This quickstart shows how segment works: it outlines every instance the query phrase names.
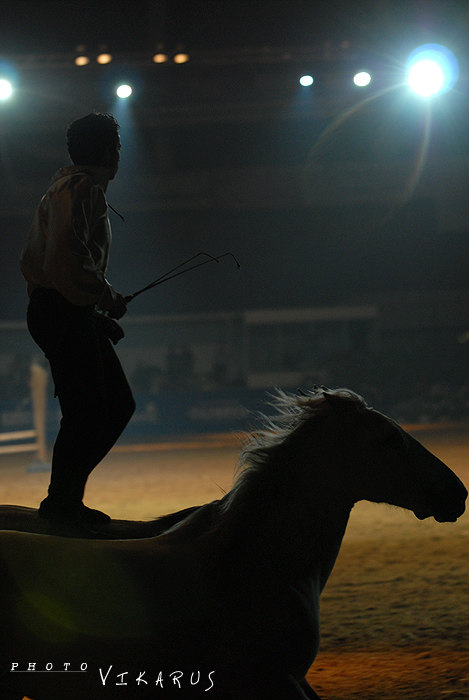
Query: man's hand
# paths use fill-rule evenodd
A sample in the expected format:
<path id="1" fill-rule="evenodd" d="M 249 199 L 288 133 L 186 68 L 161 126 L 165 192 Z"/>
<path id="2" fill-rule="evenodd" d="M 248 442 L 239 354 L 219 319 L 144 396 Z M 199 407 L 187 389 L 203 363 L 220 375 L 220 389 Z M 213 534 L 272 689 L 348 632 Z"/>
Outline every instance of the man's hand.
<path id="1" fill-rule="evenodd" d="M 108 311 L 109 316 L 114 319 L 119 319 L 124 316 L 127 310 L 127 305 L 123 296 L 117 292 L 114 292 L 115 296 L 114 302 L 112 306 Z"/>

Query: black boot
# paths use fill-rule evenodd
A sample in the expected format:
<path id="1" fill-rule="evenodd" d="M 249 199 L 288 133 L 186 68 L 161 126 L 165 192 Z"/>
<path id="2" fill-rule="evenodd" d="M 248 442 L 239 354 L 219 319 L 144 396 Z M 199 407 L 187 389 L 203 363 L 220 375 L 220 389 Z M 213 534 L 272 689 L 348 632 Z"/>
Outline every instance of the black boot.
<path id="1" fill-rule="evenodd" d="M 82 502 L 76 503 L 72 503 L 52 498 L 49 496 L 41 502 L 38 512 L 39 517 L 50 521 L 57 524 L 70 525 L 78 525 L 82 524 L 87 525 L 102 524 L 110 521 L 110 516 L 100 511 L 86 507 Z"/>
<path id="2" fill-rule="evenodd" d="M 101 524 L 109 522 L 111 520 L 110 516 L 103 512 L 96 509 L 92 509 L 88 507 L 81 503 L 79 507 L 79 512 L 81 521 L 87 524 Z"/>

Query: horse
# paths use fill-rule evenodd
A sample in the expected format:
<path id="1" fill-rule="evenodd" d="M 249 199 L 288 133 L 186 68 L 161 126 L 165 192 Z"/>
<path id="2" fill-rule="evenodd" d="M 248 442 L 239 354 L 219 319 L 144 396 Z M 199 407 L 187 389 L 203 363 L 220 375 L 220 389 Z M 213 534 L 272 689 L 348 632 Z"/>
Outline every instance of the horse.
<path id="1" fill-rule="evenodd" d="M 394 421 L 366 404 L 360 396 L 350 390 L 321 388 L 299 395 L 279 391 L 274 400 L 278 416 L 268 419 L 244 446 L 232 489 L 221 499 L 184 512 L 158 535 L 134 539 L 84 539 L 11 531 L 0 532 L 0 686 L 4 700 L 19 700 L 25 695 L 36 700 L 168 697 L 184 698 L 211 697 L 221 700 L 291 700 L 319 698 L 304 678 L 319 651 L 319 598 L 334 566 L 353 505 L 362 499 L 410 509 L 419 520 L 432 516 L 439 522 L 454 522 L 464 513 L 467 490 L 455 474 Z"/>
<path id="2" fill-rule="evenodd" d="M 14 505 L 0 505 L 0 530 L 12 530 L 24 532 L 73 538 L 98 539 L 138 539 L 158 536 L 200 507 L 194 506 L 150 520 L 142 521 L 135 521 L 114 519 L 95 525 L 62 521 L 48 520 L 40 517 L 37 508 Z"/>

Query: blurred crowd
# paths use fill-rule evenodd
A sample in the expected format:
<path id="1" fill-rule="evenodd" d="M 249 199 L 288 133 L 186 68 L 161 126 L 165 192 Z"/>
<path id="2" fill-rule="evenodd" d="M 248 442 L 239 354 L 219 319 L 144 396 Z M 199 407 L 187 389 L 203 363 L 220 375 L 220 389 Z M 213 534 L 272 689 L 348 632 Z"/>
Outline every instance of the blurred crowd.
<path id="1" fill-rule="evenodd" d="M 409 363 L 404 366 L 396 358 L 385 361 L 376 353 L 362 354 L 358 356 L 344 355 L 338 356 L 312 370 L 304 371 L 297 386 L 287 386 L 279 382 L 285 389 L 310 389 L 315 385 L 350 388 L 363 396 L 367 403 L 401 423 L 423 423 L 469 421 L 469 376 L 458 367 L 451 372 L 439 374 L 431 364 L 426 367 Z M 204 371 L 198 370 L 193 351 L 188 345 L 169 346 L 163 366 L 139 363 L 130 375 L 130 381 L 135 395 L 161 394 L 168 391 L 189 391 L 198 392 L 237 389 L 249 386 L 248 379 L 239 367 L 234 367 L 228 362 L 226 347 L 215 348 Z M 30 358 L 24 354 L 17 354 L 0 370 L 0 410 L 9 410 L 28 404 L 30 396 Z M 265 386 L 266 393 L 274 388 L 271 384 Z"/>

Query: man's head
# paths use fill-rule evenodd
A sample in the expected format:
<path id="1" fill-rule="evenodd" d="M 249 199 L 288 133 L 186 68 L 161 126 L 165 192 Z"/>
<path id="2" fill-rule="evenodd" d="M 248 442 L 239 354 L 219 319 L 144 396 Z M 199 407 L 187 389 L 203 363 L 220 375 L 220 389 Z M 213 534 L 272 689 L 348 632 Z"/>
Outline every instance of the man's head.
<path id="1" fill-rule="evenodd" d="M 94 166 L 103 166 L 109 168 L 111 180 L 117 172 L 120 155 L 120 148 L 119 125 L 113 116 L 109 114 L 91 113 L 71 123 L 67 130 L 67 146 L 70 157 L 75 165 Z"/>

